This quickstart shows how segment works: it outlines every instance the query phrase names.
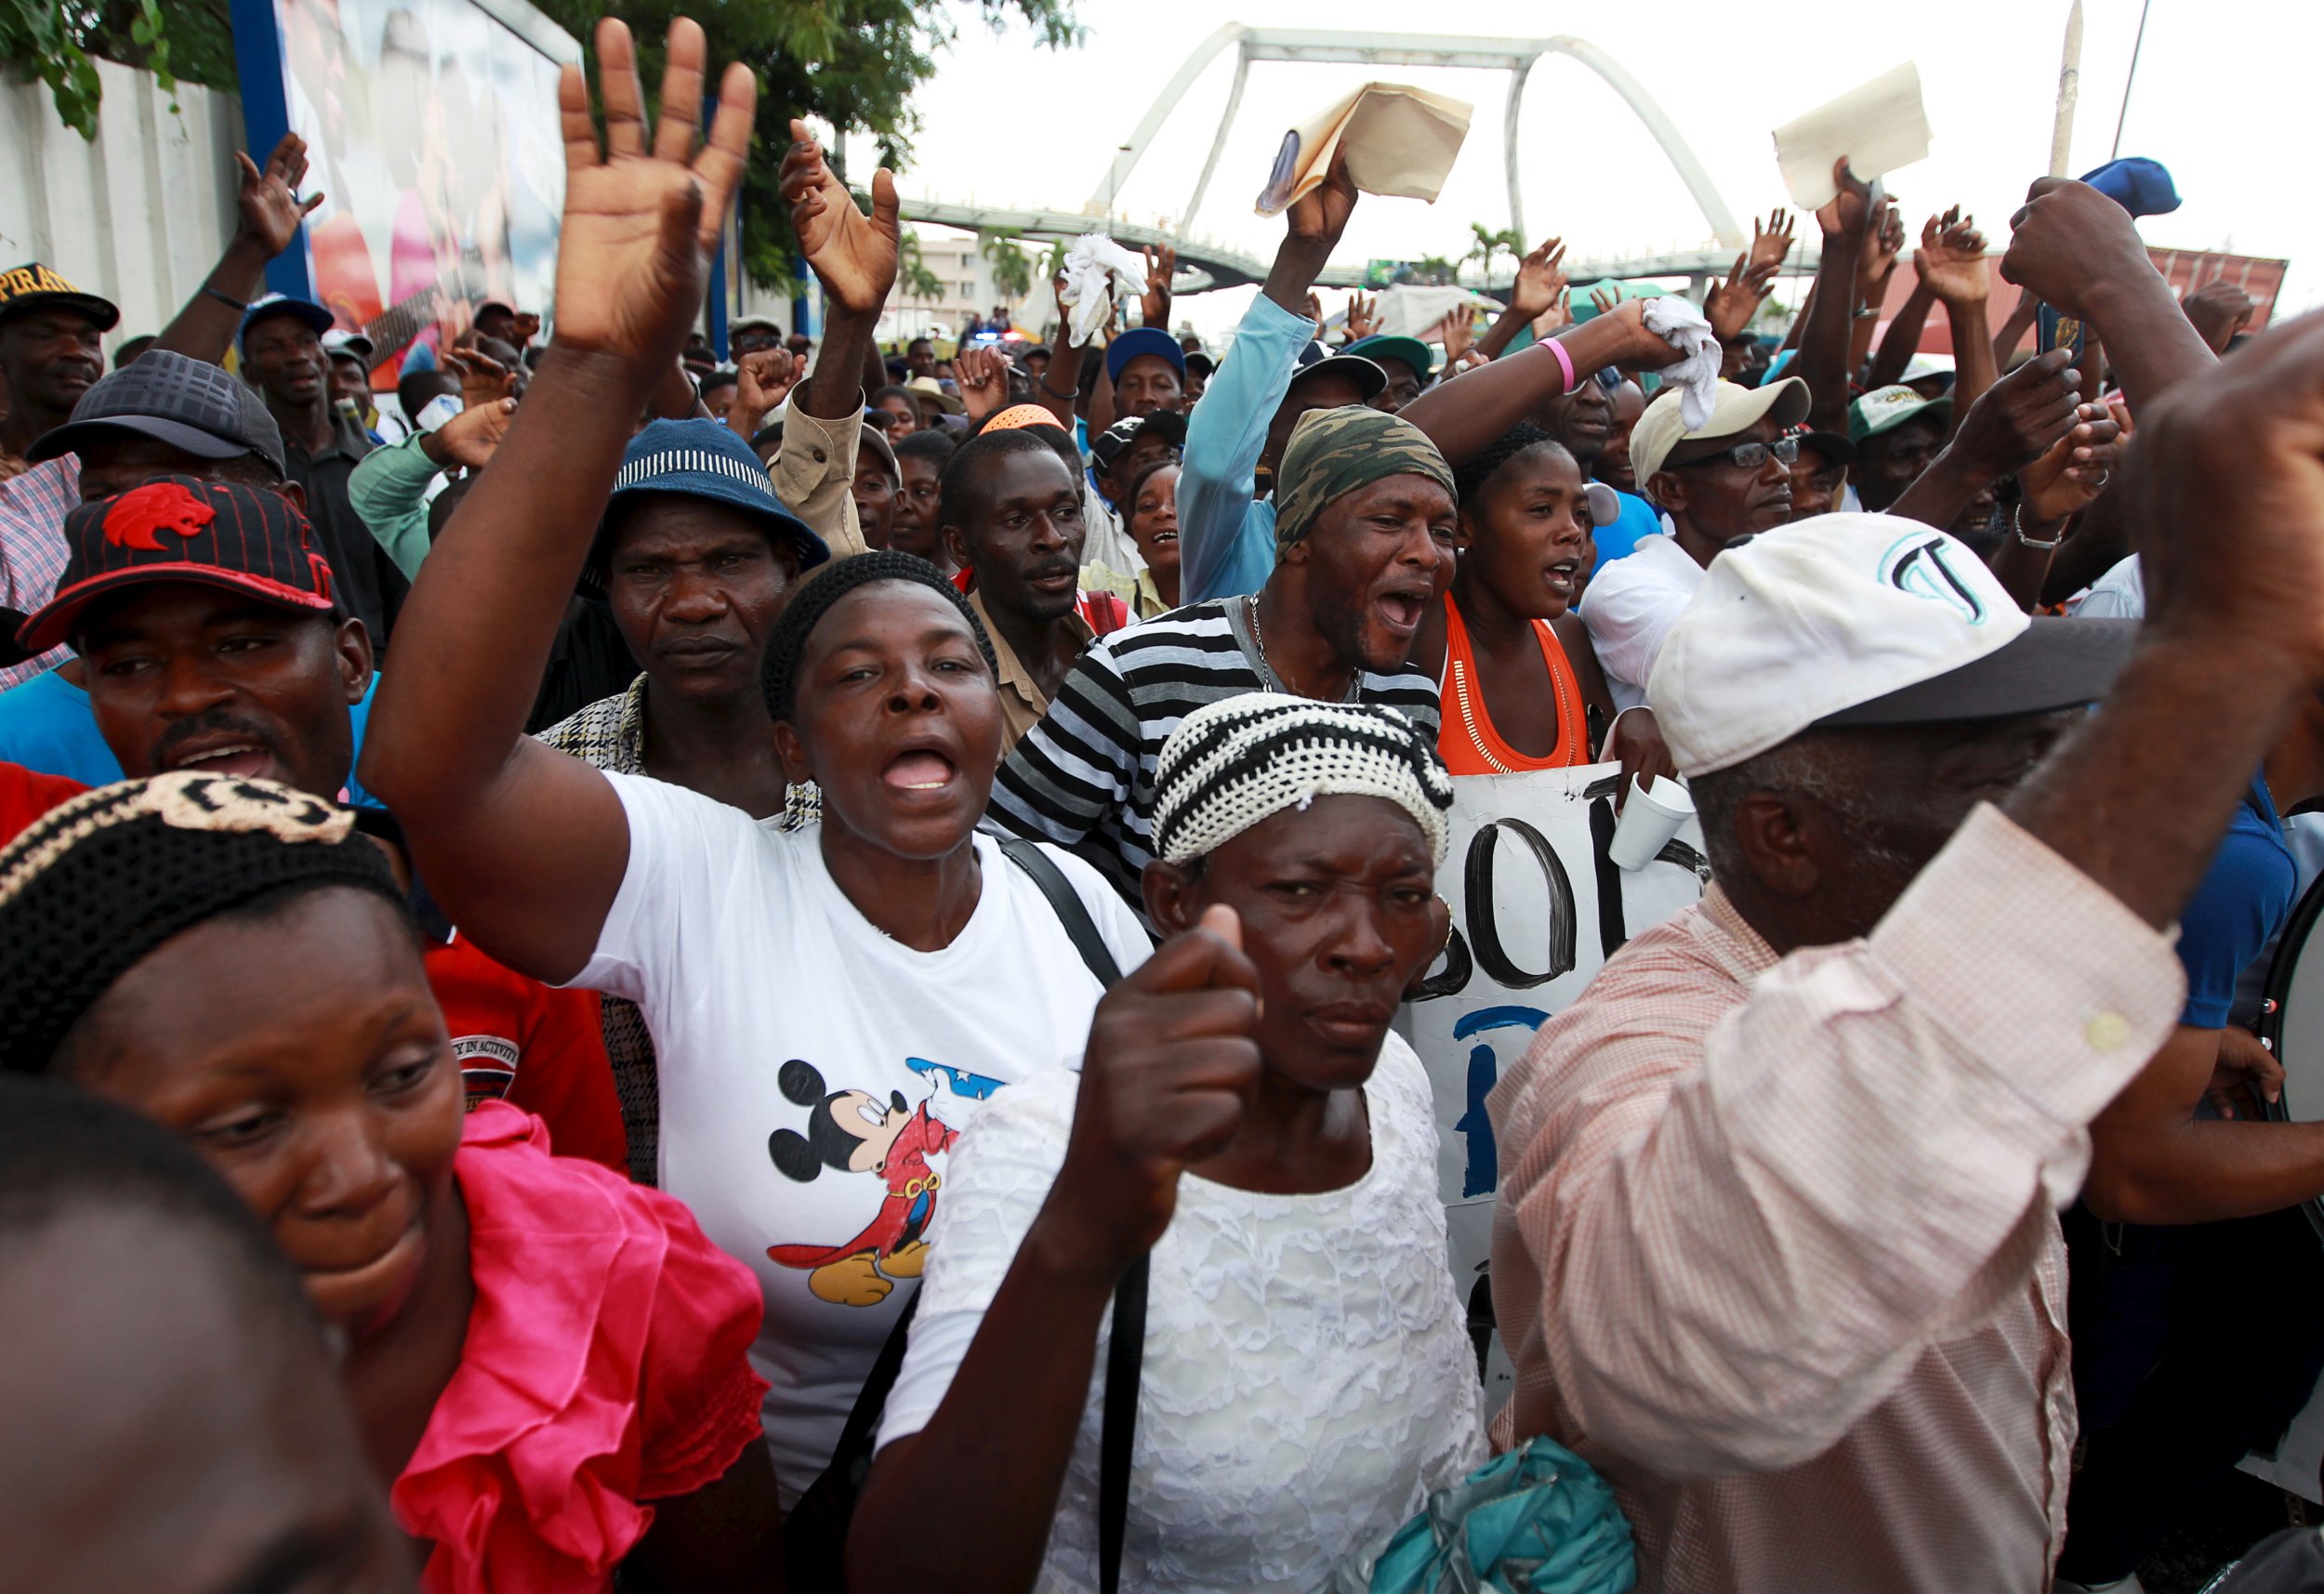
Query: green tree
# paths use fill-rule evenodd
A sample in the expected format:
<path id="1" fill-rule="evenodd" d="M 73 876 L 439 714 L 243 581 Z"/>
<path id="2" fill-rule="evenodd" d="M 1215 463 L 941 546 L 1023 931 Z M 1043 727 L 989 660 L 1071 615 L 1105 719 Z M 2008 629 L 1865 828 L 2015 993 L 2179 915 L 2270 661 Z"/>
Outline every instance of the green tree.
<path id="1" fill-rule="evenodd" d="M 1032 264 L 1018 243 L 1021 233 L 1016 229 L 997 227 L 980 233 L 979 251 L 990 265 L 994 285 L 1005 299 L 1014 304 L 1027 296 L 1032 288 Z"/>
<path id="2" fill-rule="evenodd" d="M 897 297 L 932 300 L 942 297 L 944 291 L 944 283 L 926 264 L 918 235 L 907 228 L 900 237 Z M 858 195 L 858 202 L 868 207 L 867 196 Z"/>
<path id="3" fill-rule="evenodd" d="M 699 0 L 626 0 L 617 9 L 638 38 L 641 71 L 650 86 L 662 71 L 664 35 L 673 15 L 692 15 L 705 26 L 713 68 L 738 59 L 757 72 L 760 91 L 754 152 L 739 198 L 744 268 L 760 286 L 780 286 L 789 279 L 792 241 L 776 181 L 781 153 L 789 142 L 788 121 L 797 116 L 875 137 L 883 164 L 901 168 L 919 124 L 913 93 L 936 69 L 936 58 L 956 37 L 955 7 L 941 0 L 728 0 L 713 6 Z M 1070 0 L 974 0 L 974 13 L 996 33 L 1022 21 L 1040 45 L 1058 49 L 1078 44 L 1083 36 Z M 534 0 L 539 8 L 586 44 L 607 7 L 602 0 Z M 900 288 L 914 291 L 908 257 Z"/>
<path id="4" fill-rule="evenodd" d="M 1486 275 L 1490 276 L 1493 259 L 1499 255 L 1507 254 L 1513 260 L 1522 257 L 1525 250 L 1521 238 L 1513 230 L 1494 231 L 1478 222 L 1472 222 L 1472 245 L 1458 263 L 1465 265 L 1472 261 L 1477 262 Z"/>
<path id="5" fill-rule="evenodd" d="M 761 89 L 753 157 L 739 197 L 743 265 L 757 284 L 773 288 L 789 281 L 793 250 L 776 178 L 793 116 L 875 137 L 882 163 L 901 168 L 919 125 L 912 99 L 957 34 L 954 18 L 962 7 L 941 0 L 624 0 L 617 9 L 636 35 L 648 88 L 659 80 L 667 24 L 676 15 L 693 15 L 705 26 L 714 70 L 738 59 L 754 69 Z M 178 79 L 227 90 L 237 86 L 229 0 L 0 0 L 0 60 L 47 83 L 62 120 L 88 138 L 95 135 L 100 89 L 92 56 L 153 70 L 166 90 Z M 995 33 L 1022 22 L 1040 45 L 1058 49 L 1081 43 L 1073 0 L 973 0 L 974 14 Z M 601 0 L 535 0 L 540 10 L 587 46 L 607 6 Z M 901 287 L 915 288 L 908 260 Z"/>
<path id="6" fill-rule="evenodd" d="M 237 85 L 226 0 L 172 0 L 166 10 L 159 0 L 0 0 L 0 60 L 46 84 L 61 121 L 86 138 L 95 138 L 102 88 L 93 59 L 100 58 L 152 71 L 165 92 L 173 94 L 179 79 L 227 90 Z"/>

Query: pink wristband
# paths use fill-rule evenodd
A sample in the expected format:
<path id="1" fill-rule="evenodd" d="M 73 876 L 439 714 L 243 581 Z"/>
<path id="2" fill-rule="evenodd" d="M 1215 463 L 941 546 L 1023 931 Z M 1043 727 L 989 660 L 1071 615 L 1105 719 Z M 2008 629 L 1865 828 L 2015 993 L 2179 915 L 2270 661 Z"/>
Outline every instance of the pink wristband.
<path id="1" fill-rule="evenodd" d="M 1545 340 L 1545 345 L 1554 356 L 1562 371 L 1564 382 L 1563 393 L 1571 393 L 1577 385 L 1575 371 L 1570 357 L 1555 337 Z"/>

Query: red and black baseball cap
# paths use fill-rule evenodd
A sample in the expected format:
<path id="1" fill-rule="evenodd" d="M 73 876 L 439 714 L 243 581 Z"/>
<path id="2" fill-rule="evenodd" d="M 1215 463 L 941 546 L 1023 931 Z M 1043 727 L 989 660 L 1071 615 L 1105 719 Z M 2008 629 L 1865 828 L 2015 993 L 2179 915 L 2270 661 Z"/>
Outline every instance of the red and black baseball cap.
<path id="1" fill-rule="evenodd" d="M 18 648 L 33 656 L 67 640 L 78 614 L 91 600 L 137 583 L 186 580 L 233 588 L 293 610 L 324 613 L 335 607 L 330 571 L 303 514 L 280 494 L 236 483 L 165 476 L 114 496 L 81 505 L 65 520 L 68 561 L 52 599 L 25 618 L 16 634 Z"/>

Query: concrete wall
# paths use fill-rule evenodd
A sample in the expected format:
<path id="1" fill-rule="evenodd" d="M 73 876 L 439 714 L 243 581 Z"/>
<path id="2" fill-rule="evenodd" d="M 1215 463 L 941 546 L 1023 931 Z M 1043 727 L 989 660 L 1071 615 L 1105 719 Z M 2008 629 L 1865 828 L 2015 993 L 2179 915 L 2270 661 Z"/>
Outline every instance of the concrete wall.
<path id="1" fill-rule="evenodd" d="M 103 94 L 98 138 L 89 141 L 61 124 L 45 85 L 0 72 L 0 268 L 40 259 L 80 286 L 117 302 L 124 315 L 107 348 L 132 335 L 158 332 L 200 284 L 221 253 L 233 223 L 242 115 L 236 97 L 182 83 L 176 91 L 177 112 L 148 72 L 99 60 Z"/>

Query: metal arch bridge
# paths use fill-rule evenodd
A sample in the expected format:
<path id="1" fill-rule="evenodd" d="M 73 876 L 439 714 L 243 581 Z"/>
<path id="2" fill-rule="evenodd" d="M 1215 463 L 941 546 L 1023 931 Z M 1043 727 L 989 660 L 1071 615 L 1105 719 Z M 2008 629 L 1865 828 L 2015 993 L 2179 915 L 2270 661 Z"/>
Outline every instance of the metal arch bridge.
<path id="1" fill-rule="evenodd" d="M 1736 219 L 1689 145 L 1649 94 L 1625 69 L 1586 40 L 1569 35 L 1525 39 L 1254 28 L 1228 22 L 1195 48 L 1163 88 L 1113 161 L 1094 195 L 1080 212 L 1024 211 L 905 200 L 906 218 L 979 231 L 1005 228 L 1037 238 L 1068 237 L 1101 227 L 1127 244 L 1175 244 L 1182 270 L 1191 268 L 1200 280 L 1182 279 L 1179 292 L 1195 292 L 1262 280 L 1268 262 L 1197 238 L 1191 231 L 1241 103 L 1250 65 L 1255 61 L 1322 64 L 1406 65 L 1505 72 L 1512 75 L 1503 125 L 1503 164 L 1512 229 L 1525 235 L 1517 136 L 1525 91 L 1532 68 L 1546 55 L 1565 55 L 1592 71 L 1618 93 L 1658 143 L 1703 215 L 1714 246 L 1704 250 L 1567 262 L 1569 277 L 1683 275 L 1697 280 L 1725 269 L 1742 240 Z M 1116 195 L 1202 71 L 1231 45 L 1236 48 L 1236 65 L 1227 106 L 1194 190 L 1174 229 L 1105 220 Z M 1361 272 L 1340 267 L 1319 279 L 1327 286 L 1361 285 Z"/>

